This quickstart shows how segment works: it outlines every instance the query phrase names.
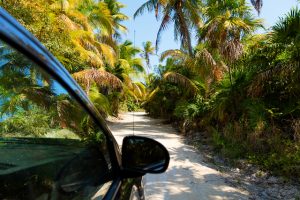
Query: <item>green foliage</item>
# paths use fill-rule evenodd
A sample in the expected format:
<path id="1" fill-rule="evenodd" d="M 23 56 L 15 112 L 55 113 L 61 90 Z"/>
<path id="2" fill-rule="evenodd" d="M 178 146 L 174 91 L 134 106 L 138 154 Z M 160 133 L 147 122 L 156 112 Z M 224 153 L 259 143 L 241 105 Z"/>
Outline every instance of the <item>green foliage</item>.
<path id="1" fill-rule="evenodd" d="M 300 86 L 299 50 L 300 20 L 299 8 L 294 8 L 274 26 L 270 33 L 257 35 L 252 32 L 261 25 L 261 20 L 254 19 L 244 1 L 227 1 L 221 2 L 213 0 L 206 1 L 206 5 L 202 7 L 204 23 L 198 30 L 199 41 L 195 49 L 194 57 L 186 53 L 187 49 L 165 51 L 162 55 L 162 59 L 168 58 L 164 66 L 160 65 L 156 76 L 150 75 L 148 81 L 149 92 L 148 99 L 144 106 L 147 112 L 153 116 L 165 117 L 186 126 L 183 130 L 187 132 L 191 129 L 203 130 L 209 133 L 216 150 L 226 156 L 233 159 L 240 158 L 246 158 L 260 165 L 264 168 L 286 176 L 300 176 L 299 171 L 300 158 L 299 153 L 299 134 L 300 128 L 298 120 L 300 116 L 299 104 Z M 191 96 L 189 91 L 193 91 Z"/>
<path id="2" fill-rule="evenodd" d="M 127 107 L 127 111 L 131 112 L 134 111 L 138 111 L 140 108 L 139 104 L 135 101 L 133 100 L 135 99 L 130 98 L 128 99 L 127 99 L 126 103 Z"/>
<path id="3" fill-rule="evenodd" d="M 179 119 L 187 120 L 188 121 L 192 121 L 198 118 L 203 117 L 205 116 L 206 112 L 208 109 L 208 104 L 201 95 L 199 95 L 197 96 L 189 102 L 183 101 L 178 102 L 174 110 L 174 116 L 178 118 Z"/>
<path id="4" fill-rule="evenodd" d="M 96 88 L 95 86 L 91 88 L 89 92 L 89 97 L 92 102 L 102 115 L 103 117 L 107 117 L 107 116 L 112 114 L 110 103 L 107 97 L 99 92 L 97 86 Z"/>
<path id="5" fill-rule="evenodd" d="M 244 115 L 245 118 L 247 118 L 248 122 L 247 126 L 251 129 L 253 130 L 257 129 L 259 125 L 263 125 L 268 119 L 266 118 L 268 117 L 267 114 L 268 109 L 266 109 L 266 108 L 262 101 L 259 101 L 259 99 L 255 100 L 256 99 L 246 99 L 243 104 L 243 108 L 245 108 Z"/>
<path id="6" fill-rule="evenodd" d="M 0 122 L 0 135 L 6 133 L 4 134 L 9 134 L 10 137 L 15 137 L 19 135 L 24 136 L 38 136 L 46 134 L 50 129 L 51 123 L 51 115 L 43 110 L 37 108 L 33 108 L 28 111 L 20 111 L 2 122 Z"/>
<path id="7" fill-rule="evenodd" d="M 107 97 L 110 103 L 111 107 L 111 111 L 113 116 L 118 116 L 120 103 L 121 97 L 121 93 L 117 92 L 113 92 L 109 94 L 108 97 Z"/>
<path id="8" fill-rule="evenodd" d="M 150 0 L 144 3 L 135 13 L 135 17 L 147 11 L 155 11 L 155 17 L 162 15 L 161 25 L 157 34 L 156 49 L 158 49 L 161 35 L 170 23 L 174 24 L 174 38 L 181 41 L 181 49 L 163 51 L 160 60 L 166 60 L 165 64 L 160 64 L 155 70 L 155 74 L 149 74 L 145 79 L 146 84 L 132 81 L 133 77 L 138 80 L 145 71 L 142 59 L 136 56 L 142 54 L 149 69 L 151 67 L 149 57 L 155 53 L 150 41 L 143 44 L 143 50 L 136 48 L 129 40 L 119 43 L 121 35 L 126 29 L 121 22 L 129 18 L 119 11 L 124 6 L 115 0 L 85 1 L 74 0 L 63 3 L 59 0 L 48 1 L 38 0 L 12 0 L 0 2 L 0 4 L 22 23 L 30 31 L 55 55 L 78 80 L 84 80 L 82 84 L 102 116 L 113 115 L 117 116 L 121 106 L 128 111 L 134 111 L 143 107 L 151 115 L 178 121 L 185 126 L 183 130 L 196 129 L 207 131 L 211 136 L 213 143 L 218 151 L 231 158 L 246 158 L 276 172 L 300 177 L 299 167 L 300 161 L 300 122 L 296 121 L 300 118 L 300 69 L 299 65 L 300 53 L 300 10 L 296 7 L 278 21 L 267 34 L 255 34 L 255 30 L 262 26 L 262 20 L 255 18 L 245 0 L 219 1 L 215 0 L 199 1 L 176 1 Z M 7 117 L 14 112 L 14 116 L 1 122 L 1 130 L 14 134 L 45 133 L 59 124 L 80 124 L 90 130 L 90 118 L 75 119 L 70 116 L 80 112 L 67 97 L 54 95 L 50 92 L 51 80 L 41 87 L 23 74 L 26 69 L 26 61 L 15 58 L 20 66 L 20 71 L 8 72 L 5 68 L 14 63 L 6 63 L 2 75 L 0 78 L 2 99 L 9 99 L 1 108 L 1 117 Z M 61 109 L 59 114 L 61 122 L 52 121 L 51 111 L 57 108 Z M 0 57 L 15 57 L 0 47 Z M 196 32 L 197 44 L 193 48 L 191 40 L 191 32 Z M 36 80 L 44 75 L 32 71 L 30 75 L 32 80 Z M 259 11 L 263 2 L 252 0 L 252 4 Z M 24 91 L 17 81 L 25 82 L 30 90 Z M 32 105 L 43 106 L 49 113 L 36 109 Z M 38 123 L 42 130 L 29 130 Z M 47 103 L 41 104 L 40 98 L 47 99 Z M 19 77 L 15 80 L 9 80 L 10 76 Z M 85 128 L 73 127 L 81 132 Z M 99 140 L 96 132 L 93 140 Z M 15 92 L 6 95 L 6 90 Z M 41 91 L 45 96 L 39 98 Z M 60 100 L 54 105 L 54 100 Z M 31 115 L 30 120 L 25 116 Z M 92 85 L 95 81 L 97 86 Z"/>
<path id="9" fill-rule="evenodd" d="M 300 163 L 300 152 L 299 145 L 295 145 L 292 141 L 287 141 L 280 146 L 281 150 L 282 151 L 272 151 L 267 154 L 258 154 L 260 155 L 254 154 L 248 157 L 254 163 L 256 163 L 262 165 L 265 169 L 270 170 L 279 175 L 283 175 L 292 178 L 299 177 L 300 175 L 299 165 Z"/>
<path id="10" fill-rule="evenodd" d="M 129 75 L 133 75 L 137 77 L 144 72 L 143 60 L 136 56 L 142 51 L 134 47 L 131 41 L 126 41 L 120 44 L 122 32 L 126 32 L 127 28 L 121 23 L 129 18 L 120 11 L 125 6 L 116 0 L 104 0 L 98 1 L 86 0 L 82 1 L 78 0 L 53 0 L 49 1 L 37 0 L 11 0 L 9 1 L 0 1 L 0 5 L 11 14 L 43 43 L 66 68 L 70 72 L 76 75 L 77 80 L 83 80 L 81 84 L 86 92 L 89 93 L 90 87 L 90 82 L 97 82 L 98 88 L 93 90 L 89 95 L 96 105 L 98 109 L 104 117 L 110 114 L 118 114 L 119 99 L 126 99 L 130 94 L 121 90 L 132 89 L 127 85 L 132 82 Z M 108 99 L 117 94 L 118 98 L 108 103 Z M 21 96 L 13 98 L 16 101 L 20 100 Z"/>
<path id="11" fill-rule="evenodd" d="M 216 129 L 212 128 L 211 127 L 211 132 L 213 145 L 214 145 L 217 150 L 219 150 L 223 149 L 225 145 L 224 146 L 224 141 L 221 135 Z"/>

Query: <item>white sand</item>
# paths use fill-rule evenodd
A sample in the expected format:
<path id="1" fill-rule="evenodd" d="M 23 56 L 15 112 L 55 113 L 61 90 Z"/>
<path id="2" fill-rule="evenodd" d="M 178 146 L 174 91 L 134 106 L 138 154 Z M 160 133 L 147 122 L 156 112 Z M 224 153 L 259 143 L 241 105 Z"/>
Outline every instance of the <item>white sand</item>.
<path id="1" fill-rule="evenodd" d="M 149 137 L 157 140 L 167 147 L 171 157 L 169 168 L 166 173 L 155 175 L 149 174 L 145 176 L 145 195 L 147 200 L 195 200 L 218 199 L 248 199 L 249 194 L 245 191 L 232 187 L 225 183 L 225 180 L 220 172 L 210 167 L 204 163 L 201 154 L 192 147 L 183 143 L 182 139 L 170 125 L 161 124 L 161 121 L 147 117 L 145 113 L 134 113 L 135 129 L 134 134 L 136 135 Z M 122 120 L 117 120 L 109 125 L 110 128 L 116 138 L 119 145 L 121 145 L 123 137 L 133 134 L 133 117 L 132 113 L 127 113 L 122 115 L 121 116 Z"/>

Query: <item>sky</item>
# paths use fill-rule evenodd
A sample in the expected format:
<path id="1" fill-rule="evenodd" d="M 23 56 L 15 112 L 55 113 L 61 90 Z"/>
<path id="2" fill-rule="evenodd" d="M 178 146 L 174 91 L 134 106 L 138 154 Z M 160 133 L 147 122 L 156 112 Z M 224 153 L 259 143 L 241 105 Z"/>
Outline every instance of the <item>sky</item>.
<path id="1" fill-rule="evenodd" d="M 142 48 L 143 42 L 150 41 L 155 45 L 156 38 L 157 32 L 159 28 L 160 22 L 155 19 L 154 13 L 150 13 L 146 12 L 142 15 L 133 20 L 133 13 L 147 0 L 118 0 L 122 3 L 126 5 L 126 7 L 122 9 L 123 13 L 130 17 L 131 19 L 123 23 L 128 29 L 128 33 L 122 37 L 129 40 L 134 41 L 134 31 L 135 33 L 135 46 Z M 269 28 L 273 25 L 278 21 L 279 17 L 283 17 L 293 7 L 297 6 L 297 0 L 264 0 L 263 2 L 264 4 L 259 17 L 257 13 L 254 9 L 253 14 L 258 17 L 264 19 L 264 27 Z M 169 49 L 178 49 L 180 45 L 179 42 L 177 43 L 174 41 L 172 24 L 167 30 L 163 32 L 160 43 L 159 48 L 158 55 L 162 52 Z M 157 65 L 159 62 L 158 56 L 151 56 L 150 62 L 152 66 Z M 247 0 L 249 2 L 251 1 Z"/>

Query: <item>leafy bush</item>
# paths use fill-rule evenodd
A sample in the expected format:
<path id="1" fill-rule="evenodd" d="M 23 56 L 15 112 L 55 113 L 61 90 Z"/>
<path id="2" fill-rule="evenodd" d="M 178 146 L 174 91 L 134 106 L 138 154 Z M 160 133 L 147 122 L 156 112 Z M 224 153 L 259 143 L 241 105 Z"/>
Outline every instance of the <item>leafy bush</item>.
<path id="1" fill-rule="evenodd" d="M 97 108 L 104 118 L 108 117 L 107 116 L 112 114 L 110 103 L 107 97 L 99 92 L 97 87 L 93 87 L 90 89 L 89 96 L 89 97 L 95 106 Z"/>
<path id="2" fill-rule="evenodd" d="M 133 98 L 128 98 L 126 102 L 127 110 L 130 112 L 134 111 L 138 111 L 140 108 L 139 102 L 138 104 L 136 101 L 135 102 Z"/>
<path id="3" fill-rule="evenodd" d="M 281 18 L 268 34 L 254 34 L 256 28 L 260 26 L 260 20 L 253 19 L 249 9 L 244 6 L 246 1 L 235 1 L 237 5 L 230 2 L 217 3 L 217 1 L 206 1 L 207 6 L 221 15 L 204 14 L 205 24 L 199 31 L 200 37 L 192 55 L 188 53 L 184 46 L 179 50 L 167 50 L 161 55 L 162 60 L 167 58 L 165 66 L 159 65 L 157 75 L 149 77 L 149 98 L 144 105 L 147 112 L 154 116 L 169 118 L 186 131 L 186 126 L 194 130 L 209 132 L 215 149 L 226 156 L 233 158 L 246 158 L 260 165 L 266 169 L 289 176 L 293 175 L 300 177 L 299 169 L 300 159 L 299 151 L 300 133 L 300 103 L 299 99 L 300 89 L 300 50 L 300 42 L 299 38 L 300 32 L 300 9 L 295 7 L 285 17 Z M 236 24 L 229 28 L 224 29 L 224 21 L 231 23 L 229 19 L 235 6 L 241 11 L 232 15 L 246 26 L 241 27 Z M 227 12 L 229 17 L 225 20 L 223 12 Z M 218 19 L 222 19 L 220 25 Z"/>
<path id="4" fill-rule="evenodd" d="M 3 134 L 7 134 L 12 136 L 16 135 L 25 136 L 38 136 L 46 134 L 50 129 L 51 120 L 51 116 L 45 111 L 40 110 L 36 109 L 31 109 L 33 110 L 25 111 L 21 111 L 17 113 L 16 113 L 11 117 L 9 117 L 0 123 L 0 133 Z"/>

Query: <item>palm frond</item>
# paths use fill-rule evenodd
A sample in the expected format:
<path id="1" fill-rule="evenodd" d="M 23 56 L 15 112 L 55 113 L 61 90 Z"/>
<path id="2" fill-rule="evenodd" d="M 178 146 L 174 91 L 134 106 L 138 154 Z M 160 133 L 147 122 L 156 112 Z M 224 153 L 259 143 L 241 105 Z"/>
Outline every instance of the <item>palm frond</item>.
<path id="1" fill-rule="evenodd" d="M 120 65 L 125 71 L 129 72 L 131 67 L 131 66 L 128 60 L 124 59 L 120 59 L 118 60 Z"/>
<path id="2" fill-rule="evenodd" d="M 87 92 L 88 92 L 93 82 L 97 84 L 100 87 L 106 87 L 114 89 L 121 89 L 122 87 L 122 81 L 114 75 L 110 73 L 100 69 L 96 69 L 92 68 L 93 69 L 89 69 L 83 70 L 79 72 L 74 73 L 73 76 L 77 81 L 85 86 Z"/>
<path id="3" fill-rule="evenodd" d="M 100 112 L 103 115 L 104 119 L 107 115 L 111 115 L 112 113 L 110 105 L 108 98 L 104 95 L 100 93 L 97 87 L 91 87 L 89 93 L 89 97 L 95 106 Z"/>
<path id="4" fill-rule="evenodd" d="M 143 101 L 145 100 L 147 95 L 146 90 L 146 86 L 140 82 L 135 82 L 137 83 L 133 83 L 132 86 L 133 86 L 132 90 L 133 92 L 136 96 L 139 101 Z"/>
<path id="5" fill-rule="evenodd" d="M 232 62 L 240 58 L 240 57 L 243 53 L 243 47 L 242 43 L 238 40 L 236 39 L 232 39 L 234 40 L 227 41 L 222 45 L 221 50 L 222 55 L 230 62 Z"/>
<path id="6" fill-rule="evenodd" d="M 114 32 L 114 23 L 113 18 L 109 9 L 107 6 L 107 4 L 103 2 L 98 2 L 97 8 L 96 6 L 89 15 L 88 17 L 89 19 L 95 27 L 100 27 L 101 29 L 101 33 L 103 34 L 112 35 Z"/>
<path id="7" fill-rule="evenodd" d="M 146 87 L 143 83 L 139 82 L 134 83 L 139 87 L 142 93 L 145 94 L 146 92 Z"/>
<path id="8" fill-rule="evenodd" d="M 72 31 L 80 29 L 80 26 L 70 19 L 67 15 L 63 14 L 61 14 L 60 16 L 59 14 L 59 19 L 66 25 L 68 29 Z"/>
<path id="9" fill-rule="evenodd" d="M 263 0 L 251 0 L 251 2 L 252 4 L 259 14 L 260 14 L 261 9 L 263 5 Z"/>
<path id="10" fill-rule="evenodd" d="M 133 83 L 133 85 L 131 86 L 133 86 L 132 90 L 135 95 L 138 99 L 142 99 L 143 98 L 143 94 L 139 86 L 135 83 Z"/>
<path id="11" fill-rule="evenodd" d="M 147 95 L 147 101 L 151 101 L 154 97 L 159 91 L 160 90 L 158 86 L 157 88 L 156 88 Z"/>
<path id="12" fill-rule="evenodd" d="M 299 36 L 300 30 L 299 32 L 300 26 L 300 10 L 297 6 L 296 8 L 292 8 L 290 12 L 284 17 L 279 20 L 272 28 L 272 38 L 274 42 L 283 43 L 285 44 L 287 42 L 291 43 L 292 42 L 299 43 Z"/>
<path id="13" fill-rule="evenodd" d="M 197 51 L 196 56 L 196 58 L 204 60 L 205 64 L 206 64 L 210 66 L 215 66 L 216 64 L 216 62 L 210 52 L 205 48 L 204 48 L 199 51 Z"/>
<path id="14" fill-rule="evenodd" d="M 135 71 L 136 73 L 140 72 L 144 72 L 145 70 L 143 64 L 143 62 L 141 58 L 135 58 L 133 59 L 132 60 L 132 67 Z"/>
<path id="15" fill-rule="evenodd" d="M 159 0 L 149 0 L 143 4 L 138 8 L 134 14 L 134 19 L 139 16 L 143 14 L 146 10 L 149 12 L 156 11 L 158 8 Z"/>
<path id="16" fill-rule="evenodd" d="M 171 50 L 167 50 L 162 53 L 160 57 L 160 61 L 164 61 L 166 58 L 171 57 L 176 59 L 180 59 L 182 60 L 186 58 L 188 56 L 181 50 L 177 49 L 173 49 Z"/>
<path id="17" fill-rule="evenodd" d="M 114 65 L 116 61 L 116 55 L 114 49 L 109 45 L 102 43 L 94 43 L 97 44 L 101 51 L 102 52 L 100 52 L 105 59 L 106 62 L 112 66 L 114 66 Z"/>
<path id="18" fill-rule="evenodd" d="M 261 72 L 256 75 L 251 83 L 248 88 L 248 95 L 253 97 L 257 97 L 263 95 L 265 92 L 265 88 L 273 81 L 275 77 L 281 77 L 281 79 L 288 77 L 292 77 L 293 74 L 294 76 L 296 71 L 295 69 L 299 68 L 299 64 L 300 63 L 296 62 L 295 63 L 281 64 L 271 68 L 265 70 Z"/>
<path id="19" fill-rule="evenodd" d="M 181 74 L 174 72 L 166 72 L 163 77 L 168 81 L 172 83 L 173 83 L 177 84 L 181 86 L 191 93 L 192 95 L 196 95 L 197 94 L 199 90 L 195 83 L 191 80 L 185 76 Z"/>
<path id="20" fill-rule="evenodd" d="M 165 11 L 164 16 L 162 20 L 161 24 L 157 33 L 156 42 L 156 52 L 158 52 L 160 40 L 161 40 L 161 36 L 163 31 L 166 30 L 166 29 L 169 24 L 171 20 L 170 13 L 170 9 L 166 8 L 166 13 Z"/>

